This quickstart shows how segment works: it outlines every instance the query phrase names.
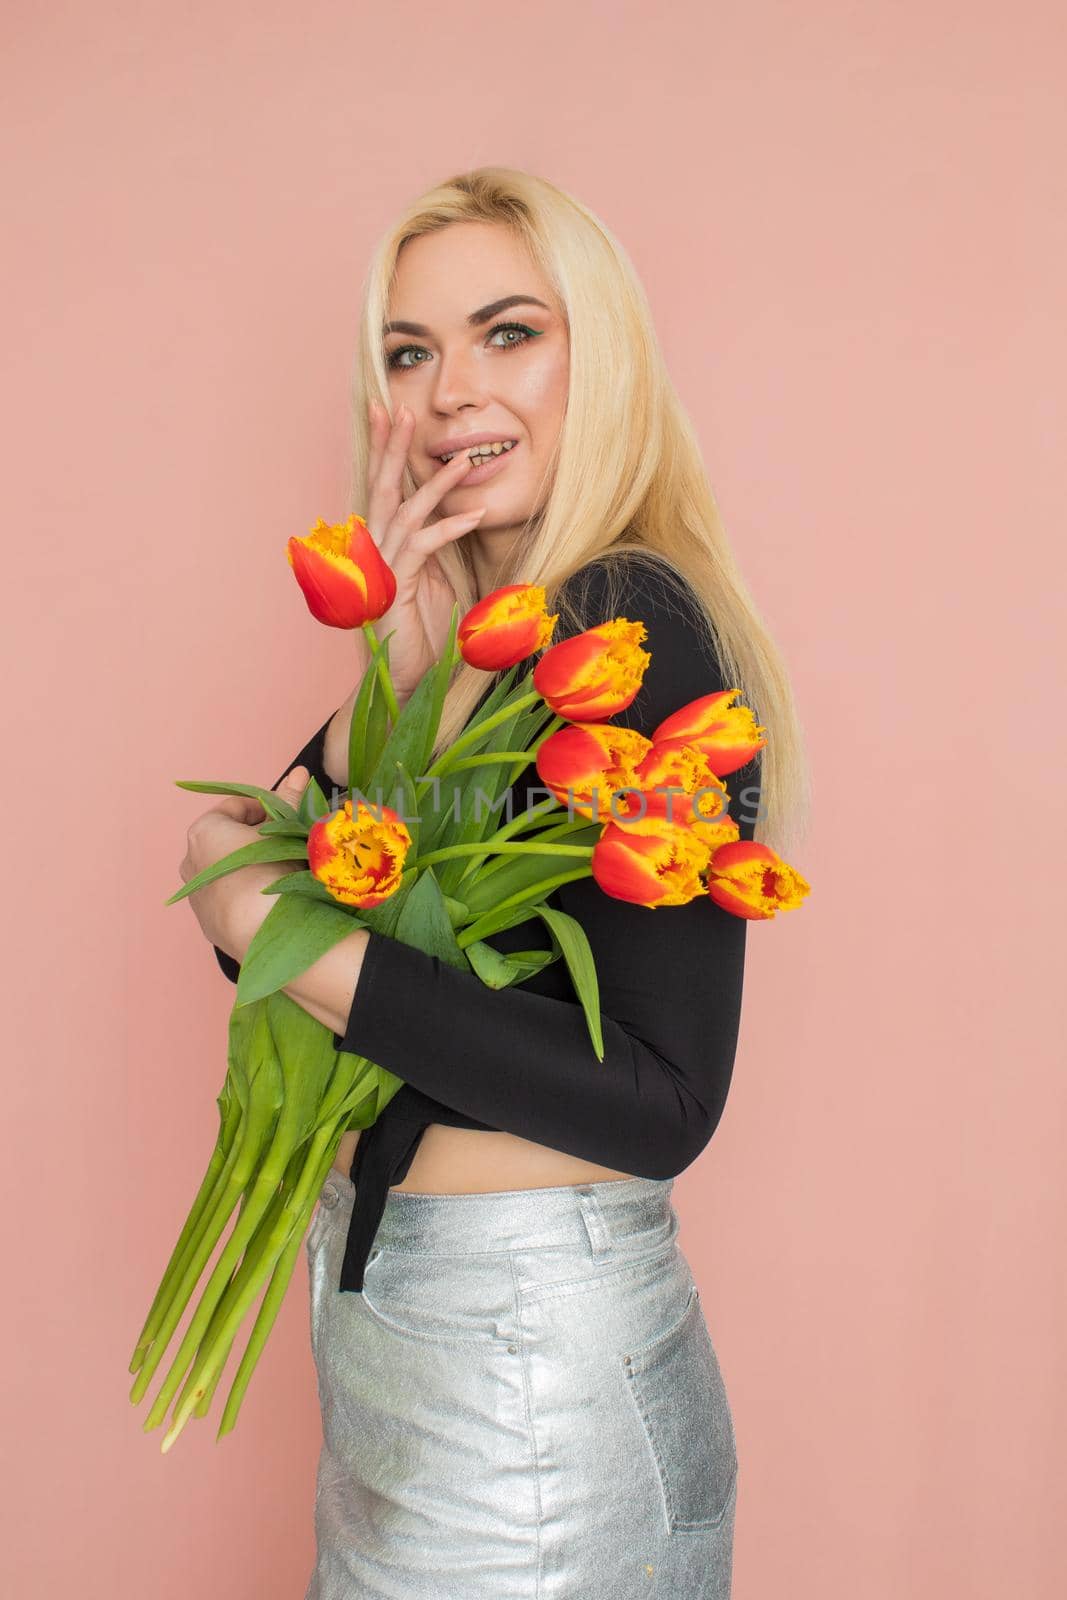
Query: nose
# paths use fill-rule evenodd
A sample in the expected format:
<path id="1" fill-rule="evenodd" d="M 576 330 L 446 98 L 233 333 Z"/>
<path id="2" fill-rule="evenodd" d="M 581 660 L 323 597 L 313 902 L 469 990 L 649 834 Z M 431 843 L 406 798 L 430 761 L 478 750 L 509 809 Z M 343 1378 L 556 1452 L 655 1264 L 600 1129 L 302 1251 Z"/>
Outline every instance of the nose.
<path id="1" fill-rule="evenodd" d="M 440 352 L 432 395 L 433 404 L 439 412 L 448 413 L 469 406 L 482 406 L 486 399 L 484 368 L 480 366 L 477 353 L 469 347 Z"/>

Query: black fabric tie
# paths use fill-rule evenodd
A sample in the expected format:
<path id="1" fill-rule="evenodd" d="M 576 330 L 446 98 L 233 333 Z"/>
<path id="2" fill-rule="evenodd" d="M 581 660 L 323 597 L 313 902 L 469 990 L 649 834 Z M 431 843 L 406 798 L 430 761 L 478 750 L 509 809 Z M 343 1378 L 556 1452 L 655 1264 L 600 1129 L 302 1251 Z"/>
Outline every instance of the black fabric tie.
<path id="1" fill-rule="evenodd" d="M 427 1115 L 415 1120 L 388 1114 L 389 1107 L 374 1124 L 360 1133 L 350 1174 L 356 1191 L 339 1281 L 339 1291 L 362 1292 L 365 1266 L 382 1217 L 390 1186 L 403 1180 L 409 1169 L 421 1137 L 431 1118 Z"/>

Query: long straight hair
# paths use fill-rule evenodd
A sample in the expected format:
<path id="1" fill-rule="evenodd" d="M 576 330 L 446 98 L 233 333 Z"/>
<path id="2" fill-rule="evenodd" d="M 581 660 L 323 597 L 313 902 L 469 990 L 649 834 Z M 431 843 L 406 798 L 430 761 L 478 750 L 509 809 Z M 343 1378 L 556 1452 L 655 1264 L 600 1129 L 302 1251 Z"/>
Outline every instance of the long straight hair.
<path id="1" fill-rule="evenodd" d="M 558 187 L 520 169 L 492 166 L 457 174 L 414 200 L 379 242 L 363 287 L 360 345 L 353 382 L 354 456 L 351 510 L 365 508 L 369 457 L 368 400 L 374 397 L 391 410 L 382 335 L 399 254 L 407 240 L 465 221 L 507 226 L 520 238 L 558 297 L 569 332 L 569 385 L 564 417 L 540 507 L 522 526 L 495 576 L 495 586 L 522 581 L 545 586 L 549 611 L 559 610 L 556 638 L 576 622 L 560 585 L 594 558 L 630 552 L 666 565 L 687 580 L 724 677 L 767 729 L 760 760 L 761 804 L 754 835 L 785 855 L 809 821 L 810 783 L 801 729 L 784 660 L 755 606 L 727 537 L 693 429 L 667 372 L 643 287 L 624 249 L 590 209 Z M 457 737 L 486 687 L 486 674 L 460 661 L 449 682 L 435 754 Z M 458 598 L 461 616 L 480 597 L 465 535 L 435 553 Z M 408 466 L 405 472 L 404 497 L 418 488 Z"/>

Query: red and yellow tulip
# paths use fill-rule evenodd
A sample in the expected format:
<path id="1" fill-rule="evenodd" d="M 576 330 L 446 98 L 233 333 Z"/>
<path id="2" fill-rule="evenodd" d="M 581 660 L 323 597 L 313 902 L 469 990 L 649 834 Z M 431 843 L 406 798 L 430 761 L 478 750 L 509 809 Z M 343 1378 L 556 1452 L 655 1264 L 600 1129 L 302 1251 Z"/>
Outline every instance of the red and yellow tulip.
<path id="1" fill-rule="evenodd" d="M 752 709 L 743 704 L 732 705 L 731 701 L 741 692 L 733 687 L 696 698 L 669 715 L 653 730 L 653 741 L 681 739 L 693 745 L 707 757 L 713 771 L 720 777 L 726 776 L 746 764 L 758 750 L 766 746 L 765 727 L 757 724 Z"/>
<path id="2" fill-rule="evenodd" d="M 619 788 L 636 785 L 635 767 L 652 748 L 650 741 L 637 731 L 610 723 L 581 723 L 575 722 L 556 730 L 541 742 L 537 750 L 536 769 L 542 784 L 563 804 L 569 804 L 576 813 L 598 820 L 610 819 L 611 798 Z"/>
<path id="3" fill-rule="evenodd" d="M 392 607 L 396 592 L 396 577 L 381 555 L 363 517 L 353 514 L 345 524 L 330 525 L 320 517 L 307 537 L 290 537 L 287 546 L 287 557 L 313 616 L 324 625 L 351 630 L 379 618 Z"/>
<path id="4" fill-rule="evenodd" d="M 708 870 L 707 892 L 711 899 L 731 913 L 747 919 L 769 919 L 781 911 L 796 908 L 810 891 L 810 885 L 798 872 L 783 861 L 771 847 L 761 842 L 740 840 L 725 844 L 713 852 Z"/>
<path id="5" fill-rule="evenodd" d="M 356 907 L 372 907 L 389 898 L 399 886 L 405 857 L 412 844 L 410 832 L 396 812 L 384 804 L 375 810 L 359 800 L 354 814 L 352 800 L 348 797 L 340 810 L 316 821 L 309 831 L 307 848 L 309 869 L 339 902 Z"/>
<path id="6" fill-rule="evenodd" d="M 643 623 L 618 617 L 551 646 L 534 666 L 533 686 L 556 714 L 569 720 L 588 722 L 602 721 L 630 706 L 639 691 L 651 654 L 639 647 L 648 634 Z"/>
<path id="7" fill-rule="evenodd" d="M 645 756 L 635 767 L 633 782 L 641 791 L 654 791 L 651 800 L 667 802 L 666 816 L 696 828 L 704 841 L 712 848 L 737 836 L 737 828 L 726 810 L 731 796 L 705 755 L 692 743 L 679 739 L 653 739 Z M 658 791 L 669 787 L 672 793 L 661 795 Z"/>
<path id="8" fill-rule="evenodd" d="M 466 662 L 485 671 L 498 671 L 512 666 L 547 645 L 551 637 L 558 614 L 547 615 L 545 604 L 545 588 L 540 585 L 519 583 L 498 588 L 477 602 L 463 617 L 457 630 L 457 640 L 461 655 Z"/>
<path id="9" fill-rule="evenodd" d="M 711 851 L 690 826 L 670 821 L 650 810 L 644 817 L 632 817 L 624 823 L 607 822 L 590 855 L 591 874 L 601 889 L 610 896 L 648 907 L 682 905 L 703 894 L 705 887 L 701 874 L 707 869 Z"/>

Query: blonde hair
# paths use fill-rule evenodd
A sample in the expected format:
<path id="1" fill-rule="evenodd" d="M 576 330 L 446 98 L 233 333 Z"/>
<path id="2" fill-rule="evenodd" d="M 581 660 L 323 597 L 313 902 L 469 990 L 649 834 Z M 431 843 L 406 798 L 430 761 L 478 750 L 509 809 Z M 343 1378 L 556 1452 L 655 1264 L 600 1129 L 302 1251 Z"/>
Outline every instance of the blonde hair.
<path id="1" fill-rule="evenodd" d="M 399 253 L 406 241 L 462 221 L 506 225 L 520 238 L 558 297 L 569 331 L 569 385 L 565 414 L 542 507 L 524 525 L 494 577 L 497 586 L 520 581 L 545 585 L 549 611 L 561 611 L 555 637 L 562 637 L 573 616 L 566 594 L 556 597 L 565 580 L 596 557 L 633 552 L 668 565 L 688 580 L 724 676 L 768 731 L 761 757 L 761 807 L 754 835 L 785 855 L 807 825 L 811 793 L 803 739 L 784 660 L 755 607 L 727 537 L 693 430 L 667 372 L 643 288 L 624 249 L 597 217 L 579 201 L 542 178 L 508 167 L 484 167 L 453 176 L 413 201 L 379 243 L 364 283 L 360 349 L 353 385 L 355 429 L 352 510 L 364 509 L 369 449 L 367 402 L 372 397 L 391 405 L 381 332 Z M 456 738 L 486 688 L 485 673 L 460 661 L 449 684 L 435 753 Z M 466 536 L 439 549 L 437 557 L 459 600 L 461 616 L 479 597 Z M 418 487 L 408 469 L 405 497 Z"/>

